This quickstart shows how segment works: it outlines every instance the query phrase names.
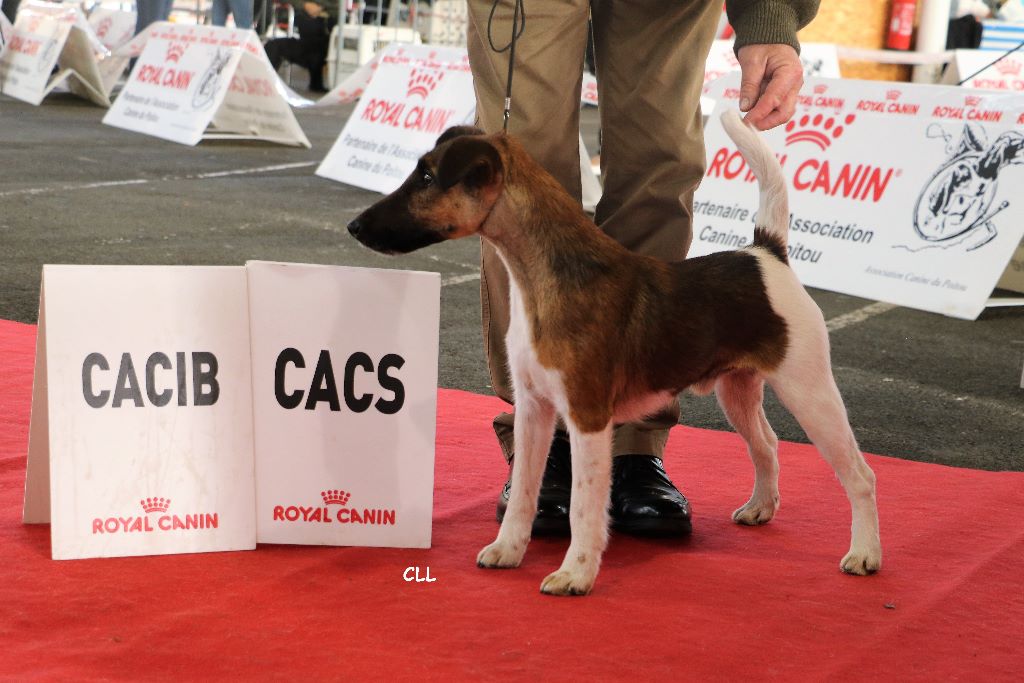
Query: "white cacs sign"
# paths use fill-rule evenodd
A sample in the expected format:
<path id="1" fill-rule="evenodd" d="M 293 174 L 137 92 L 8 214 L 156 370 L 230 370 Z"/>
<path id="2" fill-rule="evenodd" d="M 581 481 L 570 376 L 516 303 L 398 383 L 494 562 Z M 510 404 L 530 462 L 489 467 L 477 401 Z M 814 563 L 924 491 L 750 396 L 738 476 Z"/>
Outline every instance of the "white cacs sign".
<path id="1" fill-rule="evenodd" d="M 252 549 L 255 545 L 254 488 L 248 313 L 245 269 L 222 267 L 148 267 L 44 266 L 40 309 L 24 514 L 26 523 L 51 522 L 52 556 L 61 559 Z"/>
<path id="2" fill-rule="evenodd" d="M 797 113 L 791 122 L 764 135 L 780 159 L 789 184 L 790 208 L 789 258 L 804 284 L 968 319 L 978 317 L 1024 233 L 1024 203 L 1013 190 L 1024 182 L 1024 96 L 1014 97 L 952 87 L 809 78 L 799 98 Z M 752 174 L 714 116 L 705 136 L 709 167 L 695 198 L 693 256 L 749 244 L 758 195 Z M 737 107 L 739 78 L 721 79 L 712 90 L 719 107 Z"/>
<path id="3" fill-rule="evenodd" d="M 106 48 L 99 42 L 81 11 L 76 6 L 32 1 L 22 4 L 15 24 L 0 52 L 0 89 L 3 93 L 34 105 L 40 104 L 47 94 L 66 81 L 72 92 L 102 106 L 110 106 L 109 91 L 100 72 L 99 63 L 107 54 Z"/>
<path id="4" fill-rule="evenodd" d="M 326 157 L 316 171 L 317 175 L 383 193 L 395 190 L 413 170 L 419 157 L 433 147 L 438 136 L 449 127 L 471 122 L 475 111 L 475 98 L 466 49 L 458 48 L 391 44 L 381 55 L 379 64 L 356 108 Z"/>
<path id="5" fill-rule="evenodd" d="M 249 138 L 310 147 L 289 106 L 282 86 L 268 60 L 254 31 L 208 26 L 181 26 L 163 22 L 151 26 L 143 37 L 124 46 L 128 53 L 144 40 L 144 45 L 125 87 L 103 120 L 106 124 L 194 146 L 204 138 Z"/>
<path id="6" fill-rule="evenodd" d="M 370 269 L 252 262 L 248 264 L 251 310 L 257 486 L 257 533 L 259 542 L 408 547 L 430 547 L 435 433 L 440 279 L 437 274 Z"/>

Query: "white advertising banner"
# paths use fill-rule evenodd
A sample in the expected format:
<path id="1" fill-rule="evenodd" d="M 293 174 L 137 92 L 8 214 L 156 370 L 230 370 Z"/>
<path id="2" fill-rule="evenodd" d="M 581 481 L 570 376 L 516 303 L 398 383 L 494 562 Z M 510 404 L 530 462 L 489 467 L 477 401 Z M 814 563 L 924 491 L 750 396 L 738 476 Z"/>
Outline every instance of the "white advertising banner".
<path id="1" fill-rule="evenodd" d="M 193 146 L 205 138 L 236 138 L 257 139 L 308 147 L 309 143 L 286 101 L 282 85 L 272 69 L 254 31 L 208 26 L 180 26 L 164 22 L 153 25 L 146 33 L 145 41 L 128 81 L 102 123 Z M 124 50 L 135 51 L 142 40 L 128 43 Z"/>
<path id="2" fill-rule="evenodd" d="M 32 1 L 22 5 L 13 28 L 0 53 L 0 92 L 34 105 L 40 104 L 47 94 L 66 81 L 72 92 L 102 106 L 111 106 L 98 64 L 107 53 L 106 48 L 99 42 L 81 11 L 76 6 Z"/>
<path id="3" fill-rule="evenodd" d="M 449 127 L 473 122 L 475 98 L 466 50 L 460 48 L 393 44 L 384 50 L 377 69 L 353 113 L 316 173 L 320 176 L 384 193 L 395 190 L 413 170 L 419 157 L 433 147 L 438 136 Z"/>
<path id="4" fill-rule="evenodd" d="M 972 320 L 981 312 L 1024 234 L 1024 202 L 1015 191 L 1024 181 L 1024 97 L 950 87 L 812 78 L 804 85 L 793 121 L 764 135 L 778 156 L 789 183 L 790 212 L 789 258 L 804 284 Z M 757 205 L 757 183 L 714 115 L 706 131 L 707 173 L 695 197 L 694 236 L 691 257 L 749 244 Z M 714 84 L 711 95 L 720 107 L 737 107 L 740 79 L 734 74 Z"/>
<path id="5" fill-rule="evenodd" d="M 961 84 L 967 88 L 996 90 L 1009 93 L 1024 94 L 1024 53 L 1013 53 L 998 59 L 1002 53 L 982 50 L 955 50 L 952 62 L 945 75 L 944 82 L 952 84 Z"/>
<path id="6" fill-rule="evenodd" d="M 326 106 L 348 104 L 359 99 L 368 85 L 376 71 L 381 57 L 381 52 L 378 52 L 367 62 L 359 67 L 340 82 L 330 91 L 317 101 L 314 106 Z"/>
<path id="7" fill-rule="evenodd" d="M 45 266 L 43 271 L 24 518 L 27 523 L 51 522 L 52 558 L 65 559 L 253 549 L 256 542 L 248 307 L 245 269 L 224 267 Z"/>
<path id="8" fill-rule="evenodd" d="M 136 20 L 136 13 L 101 6 L 93 9 L 88 18 L 89 23 L 92 27 L 97 37 L 109 50 L 113 50 L 129 42 L 135 36 Z"/>
<path id="9" fill-rule="evenodd" d="M 832 78 L 840 78 L 838 53 L 835 45 L 824 43 L 802 43 L 800 58 L 803 65 L 805 78 L 818 76 Z M 705 92 L 710 83 L 723 76 L 741 70 L 733 49 L 734 40 L 714 40 L 706 61 L 704 78 Z M 585 104 L 597 106 L 598 102 L 597 80 L 593 74 L 584 73 L 581 101 Z M 708 115 L 713 104 L 710 100 L 702 99 L 702 108 L 706 109 L 704 113 Z"/>
<path id="10" fill-rule="evenodd" d="M 259 542 L 275 543 L 410 547 L 430 547 L 436 410 L 440 280 L 438 274 L 374 269 L 250 262 L 247 266 L 249 276 L 257 483 L 257 533 Z"/>
<path id="11" fill-rule="evenodd" d="M 1 51 L 13 32 L 13 26 L 2 12 L 0 12 L 0 49 Z"/>

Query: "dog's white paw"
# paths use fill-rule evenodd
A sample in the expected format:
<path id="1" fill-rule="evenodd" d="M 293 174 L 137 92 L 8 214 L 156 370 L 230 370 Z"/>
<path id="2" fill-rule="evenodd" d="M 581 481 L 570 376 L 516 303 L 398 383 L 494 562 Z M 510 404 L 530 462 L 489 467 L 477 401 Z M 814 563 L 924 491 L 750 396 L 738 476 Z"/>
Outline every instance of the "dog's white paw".
<path id="1" fill-rule="evenodd" d="M 747 525 L 751 526 L 764 524 L 770 521 L 774 516 L 779 506 L 778 497 L 773 499 L 756 501 L 752 499 L 740 508 L 733 512 L 732 517 L 733 521 L 739 524 Z"/>
<path id="2" fill-rule="evenodd" d="M 575 596 L 587 595 L 593 587 L 595 577 L 591 576 L 579 571 L 573 572 L 562 568 L 546 577 L 541 584 L 541 592 L 550 595 Z"/>
<path id="3" fill-rule="evenodd" d="M 477 557 L 477 565 L 482 568 L 514 568 L 519 566 L 525 553 L 526 544 L 517 545 L 497 540 L 480 550 Z"/>
<path id="4" fill-rule="evenodd" d="M 880 548 L 868 550 L 855 550 L 851 549 L 842 560 L 840 565 L 843 572 L 856 575 L 867 575 L 875 573 L 881 568 L 881 558 L 882 554 Z"/>

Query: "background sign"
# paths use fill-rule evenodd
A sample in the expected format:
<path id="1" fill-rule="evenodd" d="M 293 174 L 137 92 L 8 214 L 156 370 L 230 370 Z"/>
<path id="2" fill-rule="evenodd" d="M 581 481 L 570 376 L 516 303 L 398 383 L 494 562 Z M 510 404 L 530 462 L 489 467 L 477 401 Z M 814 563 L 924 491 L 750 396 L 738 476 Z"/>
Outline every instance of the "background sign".
<path id="1" fill-rule="evenodd" d="M 267 59 L 255 32 L 208 26 L 180 26 L 164 22 L 152 26 L 147 33 L 137 62 L 123 90 L 103 120 L 106 124 L 194 146 L 205 137 L 243 137 L 310 147 L 309 142 L 299 126 L 284 97 L 282 86 Z M 126 43 L 123 51 L 130 54 L 139 48 L 143 40 Z"/>
<path id="2" fill-rule="evenodd" d="M 412 171 L 421 155 L 432 149 L 439 135 L 450 126 L 472 123 L 475 110 L 475 97 L 466 49 L 392 44 L 383 51 L 376 72 L 338 138 L 315 173 L 320 176 L 384 193 L 390 192 L 397 188 Z"/>
<path id="3" fill-rule="evenodd" d="M 95 36 L 81 11 L 76 6 L 37 2 L 27 2 L 22 7 L 12 30 L 0 53 L 0 92 L 37 106 L 56 87 L 67 80 L 73 92 L 103 106 L 110 106 L 108 93 L 99 74 L 97 62 L 107 52 Z M 60 67 L 55 75 L 55 67 Z"/>
<path id="4" fill-rule="evenodd" d="M 431 531 L 437 378 L 440 280 L 438 274 L 389 270 L 249 262 L 249 273 L 257 482 L 257 525 L 259 542 L 408 547 L 430 547 Z"/>
<path id="5" fill-rule="evenodd" d="M 789 184 L 790 211 L 789 260 L 805 285 L 832 290 L 968 319 L 977 318 L 1024 234 L 1024 202 L 1016 191 L 1024 182 L 1024 98 L 951 87 L 813 78 L 804 85 L 793 121 L 764 135 L 778 156 Z M 695 197 L 694 236 L 690 256 L 749 245 L 758 192 L 754 178 L 714 115 L 706 133 L 708 171 Z M 737 106 L 740 79 L 735 75 L 719 80 L 711 90 L 719 108 Z"/>
<path id="6" fill-rule="evenodd" d="M 253 549 L 255 545 L 254 486 L 248 310 L 245 269 L 222 267 L 44 266 L 25 501 L 25 522 L 51 522 L 52 555 L 58 559 Z"/>
<path id="7" fill-rule="evenodd" d="M 136 13 L 114 9 L 108 7 L 96 6 L 89 15 L 88 20 L 98 38 L 109 50 L 113 50 L 130 41 L 135 34 L 136 22 Z"/>
<path id="8" fill-rule="evenodd" d="M 998 90 L 1020 95 L 1024 93 L 1024 54 L 1018 53 L 1008 55 L 996 62 L 1000 52 L 977 50 L 955 50 L 951 67 L 947 71 L 944 79 L 946 83 L 957 84 L 965 78 L 970 77 L 962 86 L 969 88 Z"/>

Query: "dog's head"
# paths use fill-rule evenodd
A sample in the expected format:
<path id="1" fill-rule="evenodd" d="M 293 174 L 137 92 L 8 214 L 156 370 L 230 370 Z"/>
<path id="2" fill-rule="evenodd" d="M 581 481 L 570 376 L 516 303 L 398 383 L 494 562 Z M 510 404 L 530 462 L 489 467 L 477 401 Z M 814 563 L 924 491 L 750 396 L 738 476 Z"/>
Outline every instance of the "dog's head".
<path id="1" fill-rule="evenodd" d="M 478 232 L 501 193 L 504 178 L 502 157 L 493 141 L 477 128 L 461 126 L 446 130 L 438 139 L 435 148 L 420 158 L 416 168 L 402 186 L 363 212 L 348 225 L 349 232 L 366 246 L 384 253 L 407 253 L 437 242 L 467 236 Z"/>

